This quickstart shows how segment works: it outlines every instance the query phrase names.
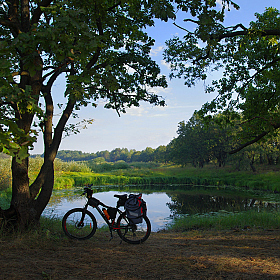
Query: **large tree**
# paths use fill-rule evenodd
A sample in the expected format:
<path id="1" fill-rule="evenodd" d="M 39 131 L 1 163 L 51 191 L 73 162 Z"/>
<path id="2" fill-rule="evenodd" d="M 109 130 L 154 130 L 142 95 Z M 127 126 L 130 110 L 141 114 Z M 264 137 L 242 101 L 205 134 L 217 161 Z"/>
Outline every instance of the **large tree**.
<path id="1" fill-rule="evenodd" d="M 12 165 L 12 196 L 10 208 L 6 210 L 0 209 L 0 216 L 6 220 L 12 220 L 23 228 L 30 223 L 38 221 L 51 196 L 54 178 L 53 164 L 64 132 L 76 127 L 67 127 L 68 120 L 78 109 L 90 103 L 94 106 L 99 98 L 106 102 L 105 107 L 115 109 L 120 115 L 127 107 L 138 106 L 141 100 L 157 105 L 164 105 L 164 100 L 152 93 L 151 87 L 167 87 L 165 77 L 160 74 L 159 68 L 148 54 L 155 41 L 146 34 L 145 27 L 154 25 L 154 17 L 166 21 L 175 17 L 174 6 L 191 11 L 192 15 L 202 15 L 213 9 L 215 17 L 220 15 L 213 5 L 208 5 L 209 1 L 193 0 L 72 0 L 12 0 L 6 1 L 0 0 L 0 54 L 1 58 L 0 71 L 0 148 L 13 156 Z M 44 147 L 44 161 L 39 174 L 31 185 L 28 175 L 28 150 L 34 141 L 39 130 L 43 131 Z M 54 91 L 54 84 L 60 76 L 66 80 L 66 88 L 64 92 Z M 62 112 L 58 121 L 54 122 L 55 101 L 57 97 Z M 61 100 L 63 96 L 66 100 L 64 104 Z M 232 1 L 224 0 L 224 4 Z"/>
<path id="2" fill-rule="evenodd" d="M 5 210 L 0 209 L 1 220 L 11 221 L 23 228 L 32 222 L 38 222 L 42 212 L 47 204 L 52 193 L 54 178 L 54 169 L 53 165 L 64 131 L 68 132 L 67 123 L 70 117 L 81 107 L 91 103 L 96 107 L 96 101 L 101 98 L 106 102 L 105 108 L 114 108 L 118 113 L 125 112 L 125 107 L 138 106 L 141 100 L 157 105 L 164 105 L 164 101 L 158 96 L 152 93 L 151 87 L 167 87 L 166 78 L 160 74 L 160 69 L 148 54 L 155 41 L 144 32 L 145 27 L 152 26 L 154 17 L 164 20 L 174 17 L 173 8 L 169 1 L 121 0 L 95 0 L 91 1 L 77 0 L 54 1 L 50 0 L 10 0 L 0 2 L 0 75 L 0 146 L 1 150 L 12 155 L 12 195 L 10 208 Z M 28 174 L 28 151 L 34 141 L 39 130 L 43 131 L 44 145 L 44 161 L 39 174 L 34 182 L 30 184 Z M 63 93 L 53 89 L 58 76 L 66 79 L 66 88 Z M 61 114 L 58 122 L 54 121 L 55 100 L 59 96 Z M 60 101 L 65 97 L 65 105 Z"/>
<path id="3" fill-rule="evenodd" d="M 196 25 L 193 33 L 183 26 L 177 26 L 187 32 L 183 38 L 175 37 L 166 42 L 168 47 L 165 53 L 166 61 L 171 64 L 171 77 L 183 77 L 187 86 L 193 86 L 198 79 L 206 80 L 210 73 L 218 70 L 221 76 L 206 87 L 207 92 L 217 92 L 217 98 L 203 106 L 199 113 L 207 119 L 211 118 L 217 113 L 224 112 L 225 120 L 234 124 L 238 118 L 241 130 L 238 135 L 239 146 L 229 152 L 234 153 L 276 131 L 280 126 L 280 115 L 279 111 L 280 99 L 280 50 L 279 46 L 280 32 L 280 12 L 274 8 L 267 8 L 263 14 L 256 14 L 256 21 L 250 23 L 250 27 L 245 27 L 242 23 L 232 26 L 224 26 L 222 21 L 213 20 L 210 13 L 206 16 L 195 20 L 188 18 L 184 19 L 187 24 L 192 23 Z"/>

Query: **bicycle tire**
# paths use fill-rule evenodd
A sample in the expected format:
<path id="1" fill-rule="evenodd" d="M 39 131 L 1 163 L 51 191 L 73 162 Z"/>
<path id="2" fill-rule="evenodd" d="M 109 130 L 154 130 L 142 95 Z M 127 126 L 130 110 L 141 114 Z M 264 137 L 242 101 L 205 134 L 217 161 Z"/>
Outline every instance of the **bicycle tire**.
<path id="1" fill-rule="evenodd" d="M 126 216 L 126 215 L 125 211 L 118 217 L 117 224 L 117 228 L 118 226 L 117 232 L 121 239 L 126 242 L 132 244 L 139 244 L 145 242 L 148 238 L 151 232 L 151 224 L 147 216 L 143 216 L 143 222 L 138 224 L 131 224 Z"/>
<path id="2" fill-rule="evenodd" d="M 95 218 L 93 214 L 89 211 L 82 208 L 75 208 L 73 209 L 68 211 L 64 216 L 62 220 L 62 227 L 65 234 L 69 237 L 74 239 L 83 240 L 89 239 L 91 237 L 95 234 L 97 227 L 97 223 Z M 83 221 L 81 221 L 82 215 L 85 210 L 85 215 Z"/>

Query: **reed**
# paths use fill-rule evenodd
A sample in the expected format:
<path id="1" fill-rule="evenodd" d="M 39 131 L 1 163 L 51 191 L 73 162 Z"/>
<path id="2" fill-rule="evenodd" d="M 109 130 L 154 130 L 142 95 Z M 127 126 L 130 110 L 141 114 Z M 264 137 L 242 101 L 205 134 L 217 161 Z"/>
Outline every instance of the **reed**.
<path id="1" fill-rule="evenodd" d="M 280 213 L 275 211 L 271 212 L 266 210 L 263 210 L 259 212 L 253 209 L 248 211 L 240 212 L 236 213 L 224 211 L 215 212 L 215 213 L 198 214 L 187 216 L 176 217 L 171 224 L 167 226 L 167 229 L 173 231 L 185 231 L 197 229 L 215 229 L 220 230 L 231 229 L 240 230 L 253 228 L 272 229 L 280 229 Z"/>

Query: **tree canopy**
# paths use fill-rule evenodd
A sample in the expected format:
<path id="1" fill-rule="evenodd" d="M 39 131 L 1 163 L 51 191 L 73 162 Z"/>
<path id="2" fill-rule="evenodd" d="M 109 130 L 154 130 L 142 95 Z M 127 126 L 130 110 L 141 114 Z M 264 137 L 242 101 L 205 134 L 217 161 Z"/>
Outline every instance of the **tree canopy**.
<path id="1" fill-rule="evenodd" d="M 223 116 L 228 123 L 232 120 L 234 125 L 238 119 L 241 128 L 238 136 L 240 140 L 239 146 L 231 151 L 233 153 L 261 139 L 268 134 L 272 133 L 280 127 L 279 101 L 280 95 L 279 87 L 280 83 L 280 51 L 279 47 L 280 25 L 280 15 L 278 10 L 272 7 L 266 9 L 263 14 L 256 13 L 256 21 L 250 23 L 249 27 L 245 27 L 242 23 L 232 26 L 226 27 L 222 23 L 206 17 L 203 26 L 200 20 L 185 19 L 186 23 L 190 21 L 198 26 L 193 33 L 181 26 L 186 32 L 184 38 L 174 37 L 167 42 L 168 48 L 165 53 L 165 60 L 171 64 L 171 77 L 177 77 L 184 78 L 186 86 L 193 86 L 199 78 L 205 81 L 211 72 L 218 71 L 222 75 L 206 87 L 206 92 L 217 92 L 217 97 L 211 102 L 206 103 L 198 113 L 207 120 L 211 119 L 215 114 L 224 112 Z"/>
<path id="2" fill-rule="evenodd" d="M 66 102 L 64 109 L 64 118 L 69 115 L 69 110 L 77 110 L 91 102 L 94 107 L 96 101 L 101 98 L 106 101 L 105 108 L 112 108 L 120 112 L 125 112 L 125 107 L 139 106 L 139 102 L 143 100 L 158 105 L 163 105 L 164 101 L 150 91 L 150 87 L 167 87 L 165 76 L 160 75 L 159 68 L 149 55 L 150 49 L 154 42 L 144 31 L 145 26 L 152 26 L 154 17 L 165 20 L 169 17 L 174 17 L 172 6 L 166 0 L 159 6 L 158 1 L 41 1 L 1 1 L 0 15 L 1 33 L 0 53 L 1 57 L 1 82 L 0 86 L 1 102 L 1 118 L 2 138 L 6 136 L 9 141 L 21 146 L 25 143 L 32 145 L 32 138 L 23 139 L 30 135 L 36 136 L 35 127 L 31 127 L 32 117 L 36 115 L 37 128 L 50 126 L 53 105 L 52 87 L 59 75 L 65 77 L 67 86 L 64 95 Z M 22 128 L 19 122 L 25 115 L 29 115 L 31 119 L 27 127 Z M 54 132 L 62 131 L 60 127 L 65 125 L 62 117 Z M 10 146 L 1 140 L 2 147 L 9 151 Z M 20 134 L 23 128 L 26 137 Z M 14 137 L 9 137 L 12 132 Z"/>

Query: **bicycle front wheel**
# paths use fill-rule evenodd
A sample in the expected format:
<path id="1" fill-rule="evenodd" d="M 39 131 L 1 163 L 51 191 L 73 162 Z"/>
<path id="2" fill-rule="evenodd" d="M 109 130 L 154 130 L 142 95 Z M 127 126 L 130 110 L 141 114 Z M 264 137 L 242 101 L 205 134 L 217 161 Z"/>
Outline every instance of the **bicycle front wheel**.
<path id="1" fill-rule="evenodd" d="M 117 228 L 118 226 L 117 232 L 121 239 L 126 242 L 132 244 L 138 244 L 142 243 L 147 240 L 151 232 L 151 224 L 147 216 L 143 216 L 143 220 L 142 223 L 136 224 L 131 223 L 128 219 L 125 212 L 119 216 L 119 217 L 117 221 Z"/>
<path id="2" fill-rule="evenodd" d="M 76 239 L 83 240 L 88 239 L 94 235 L 97 227 L 97 223 L 95 218 L 93 214 L 89 211 L 85 209 L 81 208 L 76 208 L 67 212 L 64 216 L 62 220 L 62 227 L 64 232 L 68 237 Z"/>

